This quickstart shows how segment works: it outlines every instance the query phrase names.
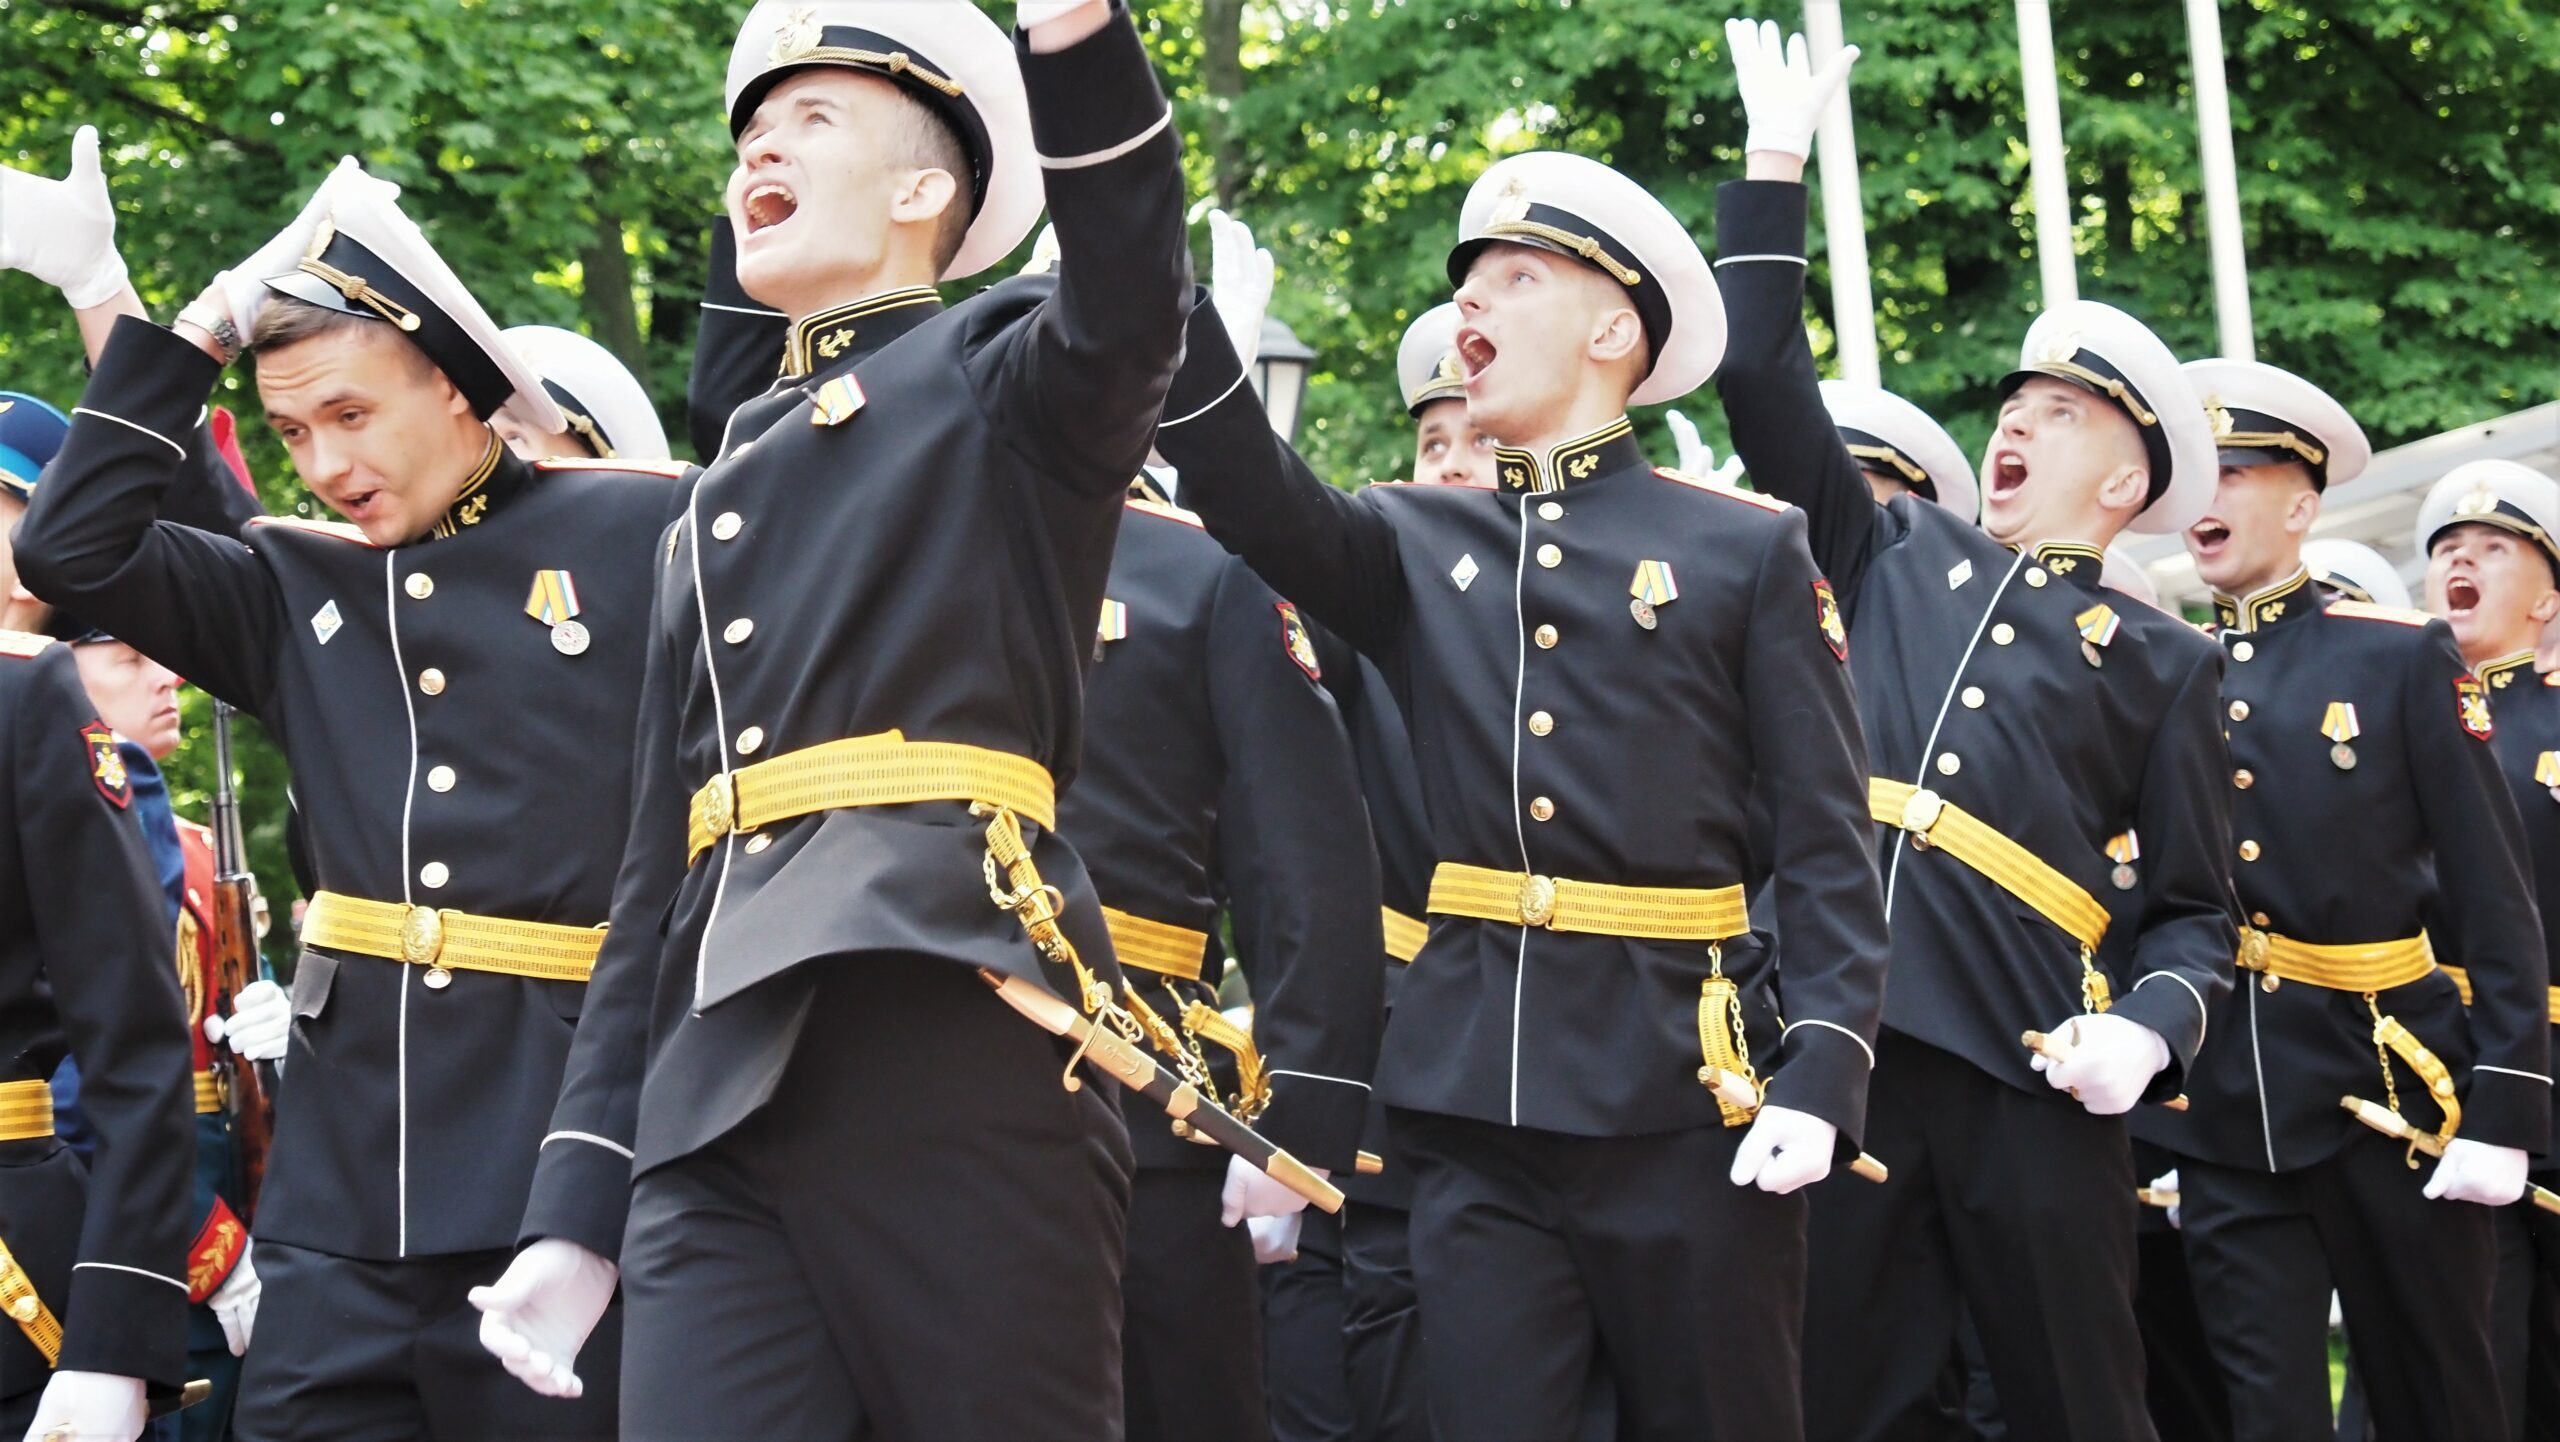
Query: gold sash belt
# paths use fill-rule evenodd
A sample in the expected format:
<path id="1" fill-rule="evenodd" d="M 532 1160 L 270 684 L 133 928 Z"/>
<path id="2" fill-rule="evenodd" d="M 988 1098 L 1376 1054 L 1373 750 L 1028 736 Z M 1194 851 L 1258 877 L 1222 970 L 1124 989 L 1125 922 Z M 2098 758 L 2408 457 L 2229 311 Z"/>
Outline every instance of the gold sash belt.
<path id="1" fill-rule="evenodd" d="M 688 824 L 688 863 L 726 835 L 826 810 L 932 801 L 982 802 L 1005 808 L 1053 830 L 1055 826 L 1055 782 L 1040 763 L 1018 756 L 962 743 L 908 742 L 899 731 L 891 731 L 814 745 L 715 776 L 693 794 Z"/>
<path id="2" fill-rule="evenodd" d="M 1429 937 L 1427 923 L 1391 908 L 1382 907 L 1382 922 L 1385 953 L 1396 962 L 1409 964 L 1418 954 Z"/>
<path id="3" fill-rule="evenodd" d="M 459 911 L 373 901 L 322 890 L 311 898 L 302 929 L 305 944 L 319 949 L 365 955 L 429 968 L 429 985 L 442 986 L 450 969 L 472 970 L 540 980 L 586 982 L 606 936 L 603 926 L 587 928 L 484 917 Z"/>
<path id="4" fill-rule="evenodd" d="M 1435 868 L 1427 903 L 1429 912 L 1564 932 L 1662 940 L 1717 941 L 1749 932 L 1745 891 L 1740 885 L 1713 889 L 1629 887 L 1496 870 L 1445 861 Z"/>
<path id="5" fill-rule="evenodd" d="M 1106 905 L 1101 909 L 1121 965 L 1185 980 L 1200 981 L 1209 938 L 1204 932 L 1144 918 Z"/>
<path id="6" fill-rule="evenodd" d="M 2276 982 L 2289 981 L 2353 993 L 2379 992 L 2420 980 L 2436 969 L 2431 948 L 2425 935 L 2402 940 L 2360 944 L 2312 944 L 2244 926 L 2236 966 L 2262 975 L 2264 988 L 2272 991 Z"/>
<path id="7" fill-rule="evenodd" d="M 2074 938 L 2086 954 L 2095 952 L 2108 926 L 2108 910 L 2084 889 L 2011 838 L 1932 791 L 1885 778 L 1869 778 L 1870 813 L 1874 820 L 1909 832 L 1920 849 L 1938 849 L 1984 876 Z"/>

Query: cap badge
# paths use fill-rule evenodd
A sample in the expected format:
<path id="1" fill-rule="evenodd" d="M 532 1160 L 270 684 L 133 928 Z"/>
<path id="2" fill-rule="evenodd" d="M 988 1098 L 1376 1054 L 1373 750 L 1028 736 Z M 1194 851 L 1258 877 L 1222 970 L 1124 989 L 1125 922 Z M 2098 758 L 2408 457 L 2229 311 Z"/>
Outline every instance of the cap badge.
<path id="1" fill-rule="evenodd" d="M 2476 482 L 2457 504 L 2455 514 L 2461 516 L 2489 515 L 2495 513 L 2498 503 L 2498 497 L 2492 484 L 2485 479 Z"/>
<path id="2" fill-rule="evenodd" d="M 772 62 L 779 63 L 818 48 L 823 39 L 823 30 L 816 16 L 814 7 L 800 6 L 787 13 L 776 29 L 769 58 Z"/>
<path id="3" fill-rule="evenodd" d="M 1514 225 L 1526 219 L 1532 205 L 1526 196 L 1518 192 L 1518 182 L 1514 180 L 1488 219 L 1488 228 Z"/>
<path id="4" fill-rule="evenodd" d="M 2454 678 L 2453 683 L 2457 700 L 2458 719 L 2464 731 L 2476 740 L 2489 741 L 2494 733 L 2486 688 L 2476 677 L 2465 675 Z"/>
<path id="5" fill-rule="evenodd" d="M 1463 381 L 1463 372 L 1460 358 L 1454 350 L 1441 355 L 1432 377 L 1438 381 Z"/>
<path id="6" fill-rule="evenodd" d="M 2341 770 L 2353 770 L 2357 763 L 2357 757 L 2350 743 L 2362 734 L 2356 708 L 2351 702 L 2331 701 L 2326 707 L 2320 729 L 2322 735 L 2334 743 L 2330 753 L 2333 764 Z"/>
<path id="7" fill-rule="evenodd" d="M 2037 365 L 2058 365 L 2072 363 L 2081 351 L 2080 336 L 2077 331 L 2068 331 L 2054 337 L 2034 359 Z"/>
<path id="8" fill-rule="evenodd" d="M 2205 406 L 2214 437 L 2219 441 L 2232 435 L 2236 427 L 2235 420 L 2220 396 L 2207 396 Z"/>

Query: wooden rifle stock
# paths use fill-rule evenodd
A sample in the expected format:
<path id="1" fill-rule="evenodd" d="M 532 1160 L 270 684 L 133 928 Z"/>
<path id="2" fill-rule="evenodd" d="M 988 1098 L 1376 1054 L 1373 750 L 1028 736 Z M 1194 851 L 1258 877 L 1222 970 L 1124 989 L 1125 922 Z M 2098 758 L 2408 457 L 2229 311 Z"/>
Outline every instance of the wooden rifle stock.
<path id="1" fill-rule="evenodd" d="M 214 705 L 217 776 L 213 806 L 215 955 L 210 982 L 212 1013 L 228 1017 L 243 989 L 262 978 L 256 924 L 257 887 L 247 864 L 235 786 L 230 733 L 231 706 L 218 700 Z M 243 1219 L 252 1223 L 271 1141 L 273 1069 L 268 1064 L 245 1064 L 224 1044 L 212 1048 L 213 1068 L 220 1080 L 243 1176 Z"/>

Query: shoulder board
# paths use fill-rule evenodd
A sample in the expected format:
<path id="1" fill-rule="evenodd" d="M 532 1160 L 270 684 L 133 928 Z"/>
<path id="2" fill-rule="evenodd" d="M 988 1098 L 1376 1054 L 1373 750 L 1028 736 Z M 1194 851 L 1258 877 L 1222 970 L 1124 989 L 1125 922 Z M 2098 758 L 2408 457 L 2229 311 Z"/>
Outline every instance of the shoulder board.
<path id="1" fill-rule="evenodd" d="M 374 545 L 357 526 L 345 523 L 321 521 L 291 516 L 260 516 L 252 518 L 251 525 L 276 526 L 312 534 L 321 535 L 369 547 Z"/>
<path id="2" fill-rule="evenodd" d="M 1131 497 L 1125 503 L 1129 510 L 1155 516 L 1205 530 L 1205 523 L 1197 514 L 1173 505 Z"/>
<path id="3" fill-rule="evenodd" d="M 1467 490 L 1491 492 L 1501 489 L 1491 482 L 1454 482 L 1424 483 L 1400 479 L 1375 480 L 1365 483 L 1359 490 L 1384 489 L 1397 492 L 1425 492 Z"/>
<path id="4" fill-rule="evenodd" d="M 1668 468 L 1657 467 L 1654 472 L 1662 478 L 1752 505 L 1773 512 L 1783 512 L 1792 509 L 1791 504 L 1775 498 Z"/>
<path id="5" fill-rule="evenodd" d="M 21 658 L 31 658 L 40 654 L 55 643 L 53 638 L 37 634 L 10 630 L 0 630 L 0 655 Z"/>
<path id="6" fill-rule="evenodd" d="M 2435 618 L 2421 610 L 2388 606 L 2344 599 L 2332 602 L 2327 608 L 2327 614 L 2357 619 L 2391 622 L 2411 627 L 2424 627 Z"/>
<path id="7" fill-rule="evenodd" d="M 688 463 L 673 461 L 572 457 L 539 459 L 531 463 L 535 470 L 582 470 L 623 471 L 660 476 L 671 479 L 681 479 L 690 468 Z"/>

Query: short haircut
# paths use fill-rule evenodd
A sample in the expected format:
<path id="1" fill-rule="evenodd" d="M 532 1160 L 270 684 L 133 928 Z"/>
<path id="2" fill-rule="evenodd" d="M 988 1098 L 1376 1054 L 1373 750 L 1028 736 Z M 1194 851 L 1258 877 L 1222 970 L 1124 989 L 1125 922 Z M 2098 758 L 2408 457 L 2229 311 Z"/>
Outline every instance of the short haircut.
<path id="1" fill-rule="evenodd" d="M 951 125 L 919 99 L 898 88 L 897 120 L 880 137 L 886 154 L 895 163 L 913 170 L 940 169 L 956 181 L 955 197 L 941 214 L 932 252 L 936 273 L 946 270 L 961 249 L 974 218 L 971 159 L 967 147 Z"/>
<path id="2" fill-rule="evenodd" d="M 277 294 L 262 307 L 248 337 L 247 349 L 254 355 L 291 346 L 304 341 L 341 334 L 361 339 L 376 338 L 396 340 L 419 375 L 439 373 L 438 368 L 420 347 L 386 321 L 344 312 Z"/>

